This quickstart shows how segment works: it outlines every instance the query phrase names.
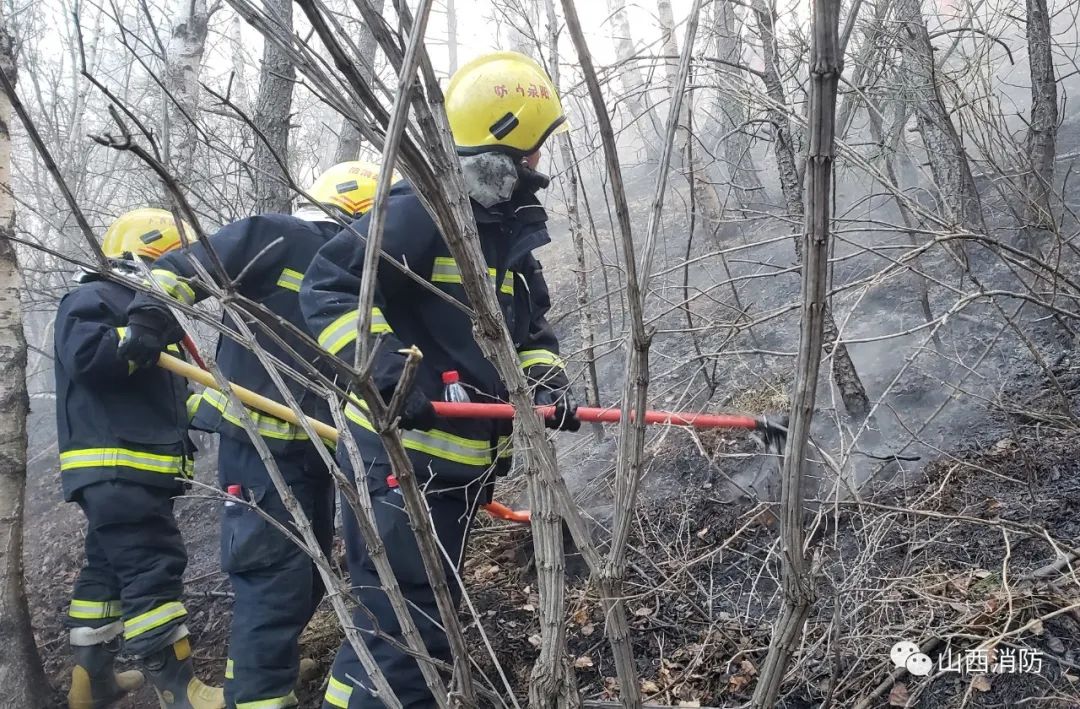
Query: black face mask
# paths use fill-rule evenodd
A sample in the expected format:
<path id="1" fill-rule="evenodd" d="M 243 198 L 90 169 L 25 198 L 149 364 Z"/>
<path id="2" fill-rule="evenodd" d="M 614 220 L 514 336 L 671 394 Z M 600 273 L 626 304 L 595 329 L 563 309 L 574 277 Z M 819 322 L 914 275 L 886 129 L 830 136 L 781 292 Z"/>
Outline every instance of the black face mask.
<path id="1" fill-rule="evenodd" d="M 518 182 L 516 188 L 530 193 L 534 193 L 542 189 L 546 189 L 550 184 L 550 177 L 544 173 L 540 172 L 529 167 L 523 162 L 518 162 L 517 167 Z"/>

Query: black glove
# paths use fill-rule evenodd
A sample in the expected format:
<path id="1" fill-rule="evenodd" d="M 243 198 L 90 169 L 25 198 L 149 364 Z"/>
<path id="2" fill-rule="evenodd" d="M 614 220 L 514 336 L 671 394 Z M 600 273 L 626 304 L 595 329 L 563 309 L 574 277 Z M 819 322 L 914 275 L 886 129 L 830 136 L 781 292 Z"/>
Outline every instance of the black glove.
<path id="1" fill-rule="evenodd" d="M 418 388 L 414 386 L 406 397 L 399 416 L 399 428 L 407 430 L 428 430 L 435 426 L 438 418 L 432 403 L 426 395 Z M 389 404 L 393 394 L 393 389 L 381 392 L 384 400 Z"/>
<path id="2" fill-rule="evenodd" d="M 152 366 L 156 363 L 159 355 L 168 345 L 178 342 L 183 338 L 183 329 L 167 308 L 154 306 L 141 308 L 129 313 L 126 331 L 120 342 L 118 352 L 119 356 L 134 363 L 139 369 Z"/>
<path id="3" fill-rule="evenodd" d="M 545 419 L 545 424 L 548 428 L 576 433 L 581 428 L 581 422 L 577 415 L 578 405 L 570 388 L 569 381 L 563 369 L 542 365 L 530 367 L 526 376 L 535 383 L 534 403 L 539 406 L 555 406 L 555 412 L 553 417 Z"/>

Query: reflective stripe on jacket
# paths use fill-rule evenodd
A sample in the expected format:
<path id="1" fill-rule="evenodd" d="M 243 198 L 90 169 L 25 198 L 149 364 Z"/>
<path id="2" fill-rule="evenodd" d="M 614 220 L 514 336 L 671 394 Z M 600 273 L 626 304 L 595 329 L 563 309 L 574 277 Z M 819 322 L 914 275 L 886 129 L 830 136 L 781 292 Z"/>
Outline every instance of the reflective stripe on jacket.
<path id="1" fill-rule="evenodd" d="M 400 375 L 405 357 L 398 351 L 414 344 L 423 352 L 415 383 L 432 401 L 442 399 L 442 372 L 456 369 L 473 402 L 502 402 L 508 395 L 495 370 L 473 339 L 471 321 L 465 312 L 431 292 L 383 259 L 378 267 L 370 330 L 382 337 L 372 370 L 379 390 L 391 390 Z M 540 265 L 530 252 L 549 242 L 545 212 L 533 193 L 520 192 L 509 202 L 488 210 L 473 204 L 489 278 L 522 361 L 540 361 L 560 365 L 557 341 L 545 318 L 550 302 Z M 366 243 L 351 230 L 344 230 L 319 251 L 306 272 L 299 298 L 309 327 L 325 350 L 351 364 L 355 349 L 358 297 Z M 418 475 L 432 468 L 444 483 L 455 484 L 481 477 L 496 463 L 501 467 L 509 463 L 507 440 L 511 433 L 509 422 L 480 419 L 444 419 L 432 430 L 402 432 Z M 458 266 L 432 220 L 407 182 L 395 184 L 387 204 L 383 248 L 386 254 L 452 298 L 468 305 Z M 385 460 L 385 454 L 363 409 L 349 404 L 345 412 L 366 461 Z M 365 234 L 369 220 L 365 217 L 352 224 L 357 233 Z"/>
<path id="2" fill-rule="evenodd" d="M 125 286 L 86 275 L 84 282 L 61 300 L 56 315 L 54 340 L 57 426 L 62 488 L 69 502 L 79 489 L 95 482 L 118 479 L 155 486 L 176 487 L 179 479 L 190 477 L 193 467 L 190 455 L 193 449 L 187 437 L 188 416 L 185 402 L 190 392 L 184 379 L 156 367 L 137 369 L 118 356 L 117 350 L 134 292 Z"/>

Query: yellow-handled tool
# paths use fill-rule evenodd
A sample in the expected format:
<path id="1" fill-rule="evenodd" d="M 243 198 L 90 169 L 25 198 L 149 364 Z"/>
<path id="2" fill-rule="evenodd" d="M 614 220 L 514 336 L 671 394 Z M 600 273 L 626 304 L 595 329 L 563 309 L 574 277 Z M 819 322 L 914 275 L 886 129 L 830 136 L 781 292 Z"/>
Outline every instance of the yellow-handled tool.
<path id="1" fill-rule="evenodd" d="M 231 383 L 232 391 L 243 404 L 295 425 L 300 425 L 300 421 L 291 408 L 243 387 Z M 161 353 L 157 365 L 162 368 L 217 391 L 221 391 L 213 376 L 206 370 L 165 353 Z M 498 518 L 521 523 L 528 523 L 530 519 L 528 510 L 514 510 L 495 501 L 483 507 L 490 514 Z M 337 444 L 339 436 L 336 428 L 311 417 L 305 417 L 315 432 L 323 439 Z"/>
<path id="2" fill-rule="evenodd" d="M 291 408 L 236 384 L 230 383 L 233 392 L 243 404 L 295 425 L 300 425 L 300 421 Z M 157 366 L 220 392 L 220 388 L 212 375 L 207 371 L 166 353 L 161 353 Z M 322 439 L 336 443 L 338 439 L 337 429 L 323 422 L 310 417 L 306 417 L 311 426 Z"/>

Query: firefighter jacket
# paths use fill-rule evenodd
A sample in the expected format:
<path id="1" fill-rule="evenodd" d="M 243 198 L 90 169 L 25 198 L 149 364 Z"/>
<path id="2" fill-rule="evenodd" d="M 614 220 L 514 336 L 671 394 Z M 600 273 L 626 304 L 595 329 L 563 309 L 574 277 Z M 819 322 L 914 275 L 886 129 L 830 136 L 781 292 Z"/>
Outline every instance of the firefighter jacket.
<path id="1" fill-rule="evenodd" d="M 314 254 L 341 228 L 320 213 L 310 220 L 289 215 L 273 214 L 252 217 L 227 225 L 206 240 L 165 255 L 154 263 L 151 275 L 171 297 L 190 305 L 210 295 L 192 263 L 197 260 L 214 280 L 220 278 L 206 245 L 208 240 L 238 294 L 268 310 L 273 316 L 239 303 L 258 322 L 251 327 L 262 350 L 302 375 L 303 371 L 289 349 L 310 363 L 324 356 L 318 349 L 280 326 L 277 317 L 307 332 L 298 301 L 301 280 Z M 232 382 L 279 402 L 284 398 L 255 354 L 248 348 L 223 334 L 217 343 L 216 360 L 224 376 Z M 192 422 L 193 427 L 248 441 L 238 410 L 228 405 L 228 399 L 217 390 L 205 389 Z M 282 453 L 307 445 L 308 437 L 301 427 L 250 408 L 247 409 L 271 452 Z M 282 377 L 307 416 L 326 421 L 330 416 L 325 401 L 288 376 Z M 139 294 L 130 308 L 159 306 L 152 295 Z M 233 331 L 237 329 L 230 312 L 223 316 L 224 325 Z M 266 331 L 269 326 L 288 348 Z"/>
<path id="2" fill-rule="evenodd" d="M 136 369 L 116 353 L 134 291 L 120 284 L 85 273 L 82 284 L 62 298 L 56 314 L 54 342 L 57 427 L 62 487 L 65 499 L 71 502 L 82 487 L 105 480 L 120 480 L 178 490 L 182 480 L 191 476 L 193 447 L 187 437 L 188 420 L 187 401 L 189 393 L 185 380 L 160 368 Z"/>
<path id="3" fill-rule="evenodd" d="M 375 353 L 373 375 L 380 390 L 391 390 L 401 375 L 405 358 L 398 350 L 415 344 L 423 353 L 415 384 L 431 401 L 442 399 L 441 373 L 455 369 L 472 402 L 506 402 L 507 392 L 493 365 L 485 358 L 473 338 L 470 315 L 414 279 L 425 281 L 443 294 L 468 306 L 460 271 L 436 226 L 407 181 L 393 186 L 386 208 L 383 252 L 413 272 L 407 275 L 383 258 L 378 266 L 370 332 L 382 338 Z M 550 304 L 541 268 L 531 251 L 549 242 L 545 211 L 533 193 L 519 190 L 508 202 L 486 209 L 473 202 L 482 251 L 488 266 L 488 273 L 524 369 L 537 365 L 561 366 L 557 340 L 544 317 Z M 324 349 L 351 363 L 355 353 L 358 298 L 366 242 L 347 228 L 319 251 L 304 277 L 300 299 L 309 328 Z M 438 472 L 434 485 L 456 485 L 475 480 L 492 470 L 503 473 L 511 455 L 510 422 L 485 419 L 440 419 L 435 429 L 402 431 L 404 446 L 410 450 L 417 476 Z M 361 402 L 347 403 L 345 413 L 366 462 L 386 462 L 386 455 Z M 352 225 L 361 235 L 367 232 L 368 216 Z"/>

